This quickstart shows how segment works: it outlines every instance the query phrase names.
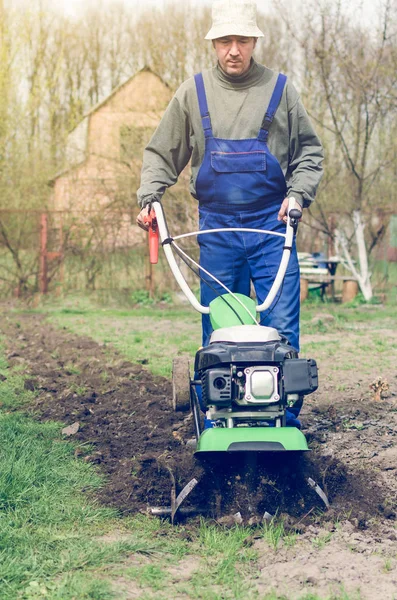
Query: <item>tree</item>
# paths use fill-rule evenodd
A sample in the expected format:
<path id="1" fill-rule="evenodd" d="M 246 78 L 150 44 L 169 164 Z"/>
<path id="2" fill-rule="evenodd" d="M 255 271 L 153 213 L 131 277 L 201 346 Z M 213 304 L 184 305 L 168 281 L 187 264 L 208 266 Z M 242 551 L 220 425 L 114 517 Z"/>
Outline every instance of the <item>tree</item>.
<path id="1" fill-rule="evenodd" d="M 396 106 L 397 60 L 395 4 L 392 0 L 386 0 L 377 28 L 370 31 L 358 23 L 352 23 L 342 12 L 341 4 L 318 0 L 313 3 L 307 3 L 300 27 L 295 25 L 293 34 L 299 43 L 304 60 L 302 72 L 302 85 L 305 90 L 305 103 L 318 126 L 326 151 L 326 177 L 317 204 L 313 208 L 312 215 L 319 229 L 336 238 L 347 266 L 357 279 L 366 301 L 372 297 L 371 276 L 368 263 L 368 254 L 378 243 L 385 231 L 384 225 L 374 228 L 373 214 L 390 211 L 392 200 L 389 193 L 379 196 L 379 189 L 384 189 L 385 176 L 395 164 L 396 149 L 394 116 Z M 338 226 L 335 232 L 330 230 L 328 219 L 331 212 L 338 216 Z M 358 264 L 353 263 L 354 246 Z M 292 23 L 288 23 L 292 34 Z"/>
<path id="2" fill-rule="evenodd" d="M 184 79 L 213 64 L 214 55 L 211 43 L 203 39 L 211 24 L 210 7 L 172 0 L 162 9 L 143 8 L 134 16 L 121 4 L 91 8 L 76 18 L 61 17 L 47 0 L 32 0 L 23 8 L 12 8 L 10 0 L 0 0 L 0 209 L 46 209 L 50 191 L 46 182 L 65 165 L 68 133 L 96 103 L 101 101 L 117 86 L 147 64 L 175 90 Z M 284 0 L 274 0 L 280 8 L 279 14 L 259 15 L 259 24 L 267 35 L 258 41 L 255 57 L 269 67 L 287 72 L 302 91 L 304 103 L 317 126 L 326 151 L 325 176 L 316 202 L 310 212 L 309 224 L 338 242 L 346 263 L 355 273 L 367 298 L 371 295 L 368 258 L 383 236 L 396 194 L 394 182 L 397 169 L 397 144 L 395 111 L 397 102 L 396 0 L 386 0 L 377 27 L 371 29 L 346 17 L 339 2 L 328 0 L 303 0 L 297 10 Z M 140 176 L 134 162 L 120 164 L 120 187 L 116 202 L 130 205 Z M 170 203 L 179 219 L 189 219 L 187 181 L 183 193 L 173 188 L 170 192 Z M 10 257 L 25 236 L 8 219 L 5 232 L 8 237 Z M 330 223 L 331 216 L 338 226 L 338 233 Z"/>

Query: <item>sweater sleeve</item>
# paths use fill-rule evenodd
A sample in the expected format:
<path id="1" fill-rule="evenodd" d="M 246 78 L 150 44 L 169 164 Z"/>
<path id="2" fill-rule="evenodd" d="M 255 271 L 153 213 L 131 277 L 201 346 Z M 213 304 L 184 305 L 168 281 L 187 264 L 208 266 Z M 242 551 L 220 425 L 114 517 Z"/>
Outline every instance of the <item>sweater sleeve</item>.
<path id="1" fill-rule="evenodd" d="M 187 113 L 183 110 L 177 97 L 174 96 L 167 108 L 158 126 L 144 151 L 141 175 L 141 184 L 137 194 L 139 204 L 142 208 L 152 200 L 160 200 L 166 189 L 176 183 L 179 175 L 188 163 L 192 152 L 190 144 L 190 125 Z"/>
<path id="2" fill-rule="evenodd" d="M 299 98 L 294 105 L 288 112 L 290 136 L 289 153 L 289 164 L 286 178 L 287 182 L 288 194 L 295 197 L 304 207 L 308 207 L 314 199 L 323 173 L 322 163 L 324 158 L 323 149 L 321 143 Z"/>

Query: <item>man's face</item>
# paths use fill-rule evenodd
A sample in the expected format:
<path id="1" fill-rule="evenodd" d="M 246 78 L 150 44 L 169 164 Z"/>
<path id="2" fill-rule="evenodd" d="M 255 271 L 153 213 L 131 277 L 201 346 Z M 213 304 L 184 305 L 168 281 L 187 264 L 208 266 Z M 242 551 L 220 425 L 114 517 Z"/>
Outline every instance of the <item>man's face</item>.
<path id="1" fill-rule="evenodd" d="M 252 55 L 257 39 L 252 37 L 234 36 L 228 36 L 213 40 L 213 43 L 219 63 L 224 72 L 231 76 L 239 76 L 246 72 L 249 68 Z"/>

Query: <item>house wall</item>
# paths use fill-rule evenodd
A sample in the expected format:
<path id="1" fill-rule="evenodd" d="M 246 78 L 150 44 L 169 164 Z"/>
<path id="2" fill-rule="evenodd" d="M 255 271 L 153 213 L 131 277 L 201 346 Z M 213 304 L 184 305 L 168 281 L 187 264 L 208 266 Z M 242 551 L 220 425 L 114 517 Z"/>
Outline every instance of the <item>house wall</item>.
<path id="1" fill-rule="evenodd" d="M 88 154 L 108 159 L 120 161 L 120 126 L 131 126 L 154 130 L 170 100 L 172 95 L 170 90 L 159 78 L 149 71 L 143 71 L 122 87 L 102 106 L 96 111 L 91 114 L 90 119 L 88 137 Z"/>
<path id="2" fill-rule="evenodd" d="M 130 181 L 130 187 L 138 186 L 143 147 L 148 141 L 152 132 L 156 127 L 173 94 L 158 76 L 149 71 L 142 71 L 113 93 L 106 102 L 101 105 L 82 121 L 86 135 L 85 160 L 78 165 L 74 159 L 70 164 L 71 168 L 56 178 L 54 182 L 53 207 L 56 210 L 94 210 L 114 201 L 120 186 L 120 181 Z M 143 128 L 142 148 L 137 149 L 136 158 L 124 165 L 120 142 L 120 129 L 126 127 Z M 78 126 L 71 135 L 69 141 L 72 146 L 77 147 L 79 159 L 84 159 L 84 149 L 81 143 L 82 128 Z M 136 190 L 131 189 L 131 199 L 135 202 L 134 194 Z M 76 145 L 76 132 L 80 134 Z M 124 187 L 128 189 L 128 182 Z"/>

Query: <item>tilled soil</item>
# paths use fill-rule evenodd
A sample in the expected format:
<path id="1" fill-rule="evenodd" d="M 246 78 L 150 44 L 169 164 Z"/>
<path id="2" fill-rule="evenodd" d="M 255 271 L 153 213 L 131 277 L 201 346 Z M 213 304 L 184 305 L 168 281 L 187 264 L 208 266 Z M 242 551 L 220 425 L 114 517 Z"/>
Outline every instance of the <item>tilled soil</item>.
<path id="1" fill-rule="evenodd" d="M 200 481 L 183 506 L 194 506 L 221 520 L 239 511 L 245 522 L 254 522 L 266 512 L 288 515 L 293 528 L 305 529 L 305 520 L 347 519 L 358 529 L 377 527 L 391 532 L 395 526 L 397 498 L 397 417 L 395 373 L 385 373 L 390 383 L 388 397 L 376 402 L 369 391 L 364 396 L 360 393 L 337 394 L 326 386 L 307 401 L 303 416 L 303 425 L 312 451 L 297 461 L 287 456 L 259 458 L 254 465 L 250 457 L 223 457 L 220 462 L 198 463 L 187 440 L 193 438 L 193 425 L 190 415 L 174 413 L 170 406 L 171 383 L 164 378 L 152 376 L 143 366 L 129 363 L 114 349 L 49 325 L 42 315 L 29 313 L 8 314 L 3 319 L 3 329 L 7 342 L 9 364 L 21 364 L 27 377 L 25 387 L 36 392 L 35 404 L 31 409 L 37 418 L 62 421 L 65 425 L 80 424 L 72 438 L 79 443 L 76 453 L 84 460 L 97 464 L 106 477 L 106 482 L 99 494 L 100 501 L 128 513 L 145 511 L 152 506 L 170 506 L 172 487 L 178 493 L 194 476 Z M 324 502 L 306 482 L 310 476 L 326 492 L 332 509 L 326 512 Z M 330 403 L 330 392 L 335 399 Z"/>

